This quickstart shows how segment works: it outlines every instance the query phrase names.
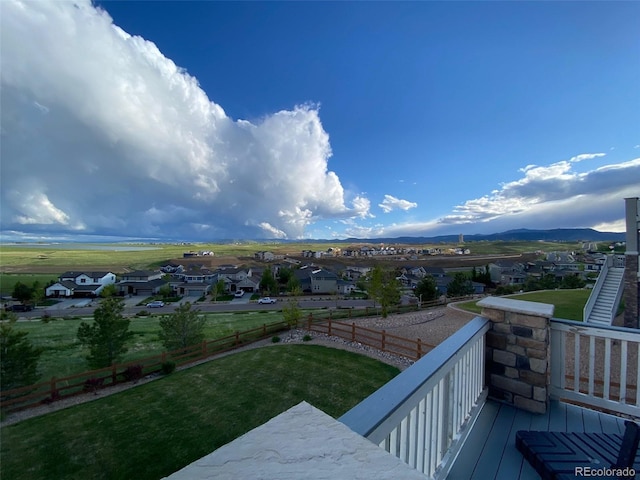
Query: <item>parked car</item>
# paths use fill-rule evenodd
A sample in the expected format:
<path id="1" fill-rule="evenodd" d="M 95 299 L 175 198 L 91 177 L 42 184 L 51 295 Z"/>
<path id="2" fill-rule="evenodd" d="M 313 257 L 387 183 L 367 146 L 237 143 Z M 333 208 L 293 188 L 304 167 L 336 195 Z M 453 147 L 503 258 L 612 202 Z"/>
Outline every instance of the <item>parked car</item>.
<path id="1" fill-rule="evenodd" d="M 165 303 L 162 301 L 157 300 L 146 304 L 146 307 L 151 308 L 160 308 L 165 306 Z"/>
<path id="2" fill-rule="evenodd" d="M 275 298 L 267 297 L 263 297 L 258 300 L 259 305 L 260 304 L 272 304 L 276 303 L 276 299 Z"/>
<path id="3" fill-rule="evenodd" d="M 33 310 L 33 308 L 31 305 L 21 304 L 15 304 L 7 307 L 6 308 L 7 311 L 20 312 L 25 312 Z"/>
<path id="4" fill-rule="evenodd" d="M 239 290 L 233 295 L 237 298 L 239 298 L 243 297 L 243 296 L 245 292 L 243 290 Z"/>

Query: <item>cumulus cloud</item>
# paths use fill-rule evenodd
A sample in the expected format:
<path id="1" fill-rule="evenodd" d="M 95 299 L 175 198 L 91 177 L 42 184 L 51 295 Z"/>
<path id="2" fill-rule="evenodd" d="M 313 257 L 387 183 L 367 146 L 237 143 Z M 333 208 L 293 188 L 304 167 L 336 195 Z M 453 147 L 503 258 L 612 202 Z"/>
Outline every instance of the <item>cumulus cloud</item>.
<path id="1" fill-rule="evenodd" d="M 396 209 L 407 210 L 417 207 L 417 203 L 411 202 L 406 200 L 400 199 L 390 195 L 385 195 L 383 201 L 378 206 L 382 209 L 384 213 L 388 213 Z"/>
<path id="2" fill-rule="evenodd" d="M 210 100 L 194 78 L 163 55 L 152 42 L 130 35 L 115 25 L 107 13 L 87 2 L 30 2 L 4 1 L 2 18 L 1 95 L 2 210 L 0 220 L 3 230 L 46 225 L 50 231 L 66 232 L 81 229 L 86 233 L 164 237 L 191 237 L 199 234 L 208 238 L 240 237 L 301 238 L 308 226 L 319 219 L 369 217 L 370 202 L 363 195 L 348 200 L 338 176 L 327 168 L 332 153 L 329 138 L 320 121 L 318 105 L 308 104 L 277 112 L 253 123 L 229 118 L 222 107 Z"/>
<path id="3" fill-rule="evenodd" d="M 624 198 L 640 196 L 640 158 L 602 166 L 580 173 L 573 171 L 573 163 L 603 156 L 603 154 L 582 154 L 565 161 L 557 162 L 545 166 L 529 165 L 519 170 L 524 174 L 517 180 L 503 184 L 498 188 L 479 198 L 469 200 L 453 208 L 451 213 L 437 218 L 369 228 L 353 222 L 348 226 L 351 233 L 360 233 L 363 238 L 410 236 L 430 236 L 463 233 L 493 233 L 516 228 L 548 229 L 557 228 L 592 228 L 602 231 L 624 231 Z"/>

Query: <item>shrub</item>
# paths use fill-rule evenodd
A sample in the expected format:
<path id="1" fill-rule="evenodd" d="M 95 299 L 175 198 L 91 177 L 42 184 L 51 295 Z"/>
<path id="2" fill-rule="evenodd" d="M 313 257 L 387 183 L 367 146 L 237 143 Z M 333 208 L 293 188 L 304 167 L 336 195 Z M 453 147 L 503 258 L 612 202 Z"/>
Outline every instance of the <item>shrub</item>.
<path id="1" fill-rule="evenodd" d="M 135 364 L 137 365 L 132 365 L 128 366 L 126 370 L 122 374 L 126 381 L 136 381 L 142 378 L 143 372 L 143 365 L 139 364 Z"/>
<path id="2" fill-rule="evenodd" d="M 161 370 L 164 375 L 167 375 L 171 373 L 175 370 L 176 366 L 175 362 L 171 361 L 164 361 L 161 366 Z"/>
<path id="3" fill-rule="evenodd" d="M 311 341 L 312 339 L 311 335 L 307 334 L 305 336 L 304 334 L 303 341 L 306 342 Z"/>
<path id="4" fill-rule="evenodd" d="M 94 392 L 94 394 L 97 394 L 97 390 L 102 387 L 102 386 L 104 382 L 104 378 L 100 378 L 92 377 L 88 379 L 87 379 L 84 384 L 83 391 L 88 392 Z M 56 400 L 54 399 L 52 398 L 52 400 Z"/>
<path id="5" fill-rule="evenodd" d="M 276 343 L 280 342 L 280 337 L 276 335 L 272 337 L 272 343 Z"/>
<path id="6" fill-rule="evenodd" d="M 136 316 L 140 317 L 145 316 L 145 317 L 150 315 L 151 314 L 147 311 L 145 310 L 141 310 L 135 314 Z"/>

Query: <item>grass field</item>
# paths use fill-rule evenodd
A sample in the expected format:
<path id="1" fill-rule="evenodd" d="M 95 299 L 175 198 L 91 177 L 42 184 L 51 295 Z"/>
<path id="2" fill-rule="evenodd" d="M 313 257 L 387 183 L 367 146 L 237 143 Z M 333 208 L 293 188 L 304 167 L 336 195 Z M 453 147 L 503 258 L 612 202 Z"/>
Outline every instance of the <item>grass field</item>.
<path id="1" fill-rule="evenodd" d="M 12 294 L 15 284 L 19 282 L 30 286 L 37 280 L 43 288 L 52 280 L 57 282 L 58 278 L 58 275 L 50 274 L 39 274 L 35 273 L 27 274 L 0 274 L 0 296 L 9 296 Z"/>
<path id="2" fill-rule="evenodd" d="M 552 304 L 555 306 L 554 317 L 578 321 L 583 321 L 583 309 L 589 297 L 591 290 L 581 289 L 576 290 L 566 290 L 538 291 L 508 296 L 507 298 Z M 481 307 L 477 306 L 477 301 L 472 301 L 458 304 L 458 306 L 472 312 L 481 314 Z"/>
<path id="3" fill-rule="evenodd" d="M 34 346 L 42 348 L 43 352 L 40 358 L 39 369 L 42 381 L 55 377 L 59 378 L 89 370 L 85 358 L 88 352 L 77 342 L 77 330 L 82 321 L 93 323 L 93 317 L 82 318 L 57 319 L 44 324 L 41 320 L 15 323 L 16 330 L 29 332 L 28 338 Z M 214 339 L 230 335 L 237 331 L 244 331 L 282 320 L 282 313 L 277 311 L 206 314 L 205 338 Z M 160 331 L 159 322 L 161 316 L 132 317 L 129 329 L 134 335 L 128 344 L 129 350 L 123 359 L 125 362 L 147 357 L 160 353 L 164 348 L 158 337 Z"/>
<path id="4" fill-rule="evenodd" d="M 3 428 L 2 433 L 0 478 L 13 480 L 86 479 L 121 479 L 156 480 L 172 473 L 304 400 L 334 417 L 338 417 L 399 373 L 396 368 L 358 354 L 314 345 L 279 345 L 239 353 L 179 372 L 127 391 Z"/>
<path id="5" fill-rule="evenodd" d="M 209 250 L 214 252 L 215 257 L 200 257 L 197 261 L 214 262 L 227 258 L 226 263 L 244 263 L 252 261 L 255 252 L 268 250 L 276 254 L 299 255 L 302 250 L 323 251 L 330 247 L 347 248 L 350 244 L 342 242 L 328 243 L 268 243 L 241 242 L 221 244 L 199 244 L 181 245 L 165 244 L 143 245 L 154 249 L 134 251 L 113 250 L 127 246 L 123 244 L 82 245 L 84 244 L 26 246 L 20 245 L 0 245 L 0 267 L 3 273 L 61 273 L 67 270 L 79 269 L 110 270 L 119 273 L 129 269 L 143 269 L 157 267 L 167 263 L 170 259 L 181 258 L 186 251 L 194 251 Z M 572 250 L 578 248 L 578 244 L 564 244 L 545 242 L 472 242 L 464 244 L 475 254 L 517 254 L 542 250 Z M 445 249 L 454 247 L 458 244 L 410 245 L 414 248 L 429 248 L 436 247 Z M 138 243 L 131 247 L 142 247 Z M 98 247 L 106 250 L 89 249 Z"/>

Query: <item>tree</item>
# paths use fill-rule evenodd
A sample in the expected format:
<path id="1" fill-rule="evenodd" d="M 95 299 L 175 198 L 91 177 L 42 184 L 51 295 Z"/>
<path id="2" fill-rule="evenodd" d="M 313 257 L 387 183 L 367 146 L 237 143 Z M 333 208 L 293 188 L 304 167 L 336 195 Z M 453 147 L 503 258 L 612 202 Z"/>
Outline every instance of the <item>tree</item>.
<path id="1" fill-rule="evenodd" d="M 178 306 L 173 314 L 163 316 L 160 321 L 161 332 L 160 333 L 160 339 L 167 350 L 176 350 L 200 343 L 204 340 L 204 327 L 206 322 L 206 318 L 199 315 L 200 311 L 192 308 L 191 302 L 186 302 Z"/>
<path id="2" fill-rule="evenodd" d="M 272 294 L 277 293 L 277 283 L 270 269 L 268 267 L 263 273 L 260 283 L 260 288 L 264 293 L 268 295 Z"/>
<path id="3" fill-rule="evenodd" d="M 118 294 L 118 290 L 115 284 L 109 284 L 104 287 L 100 293 L 100 296 L 104 298 L 113 297 L 114 297 Z"/>
<path id="4" fill-rule="evenodd" d="M 290 331 L 290 335 L 292 329 L 297 326 L 298 322 L 302 317 L 302 311 L 299 305 L 297 298 L 301 292 L 299 288 L 292 290 L 293 298 L 289 299 L 282 309 L 283 318 L 289 327 Z"/>
<path id="5" fill-rule="evenodd" d="M 294 293 L 301 290 L 300 282 L 296 276 L 292 275 L 291 275 L 288 280 L 287 284 L 287 288 L 286 286 L 288 292 Z"/>
<path id="6" fill-rule="evenodd" d="M 106 367 L 118 361 L 127 351 L 126 343 L 134 334 L 128 331 L 130 320 L 124 318 L 122 314 L 124 306 L 122 299 L 115 297 L 110 297 L 103 300 L 95 311 L 93 324 L 82 322 L 78 329 L 77 336 L 80 343 L 89 348 L 90 354 L 86 357 L 90 367 L 95 369 Z"/>
<path id="7" fill-rule="evenodd" d="M 12 293 L 12 297 L 17 300 L 24 304 L 28 302 L 32 299 L 33 293 L 33 288 L 19 281 L 15 285 Z"/>
<path id="8" fill-rule="evenodd" d="M 400 289 L 400 285 L 393 271 L 385 271 L 380 266 L 376 266 L 371 270 L 367 287 L 367 291 L 370 297 L 374 300 L 374 304 L 379 303 L 381 307 L 381 314 L 385 319 L 388 314 L 388 307 L 399 302 L 401 296 Z"/>
<path id="9" fill-rule="evenodd" d="M 162 297 L 165 300 L 170 297 L 174 295 L 173 290 L 170 284 L 169 283 L 165 283 L 159 288 L 158 292 Z"/>
<path id="10" fill-rule="evenodd" d="M 45 297 L 45 289 L 37 279 L 32 285 L 32 292 L 31 299 L 35 305 L 42 303 Z"/>
<path id="11" fill-rule="evenodd" d="M 28 334 L 27 332 L 16 331 L 13 327 L 16 318 L 14 314 L 9 320 L 0 324 L 0 390 L 4 391 L 36 383 L 39 377 L 37 369 L 39 360 L 42 350 L 34 347 L 27 338 Z"/>
<path id="12" fill-rule="evenodd" d="M 428 301 L 435 300 L 438 295 L 438 291 L 435 279 L 431 275 L 427 275 L 419 282 L 415 289 L 415 295 L 419 297 L 423 301 Z"/>
<path id="13" fill-rule="evenodd" d="M 586 283 L 583 279 L 578 276 L 573 275 L 569 275 L 564 277 L 559 286 L 559 288 L 564 289 L 574 289 L 583 288 Z"/>
<path id="14" fill-rule="evenodd" d="M 452 280 L 447 287 L 447 296 L 450 297 L 464 296 L 468 295 L 473 294 L 474 290 L 471 280 L 462 272 L 457 272 Z"/>
<path id="15" fill-rule="evenodd" d="M 213 289 L 212 290 L 213 301 L 215 302 L 217 301 L 217 297 L 224 294 L 225 287 L 225 283 L 224 280 L 220 279 L 215 285 Z"/>

